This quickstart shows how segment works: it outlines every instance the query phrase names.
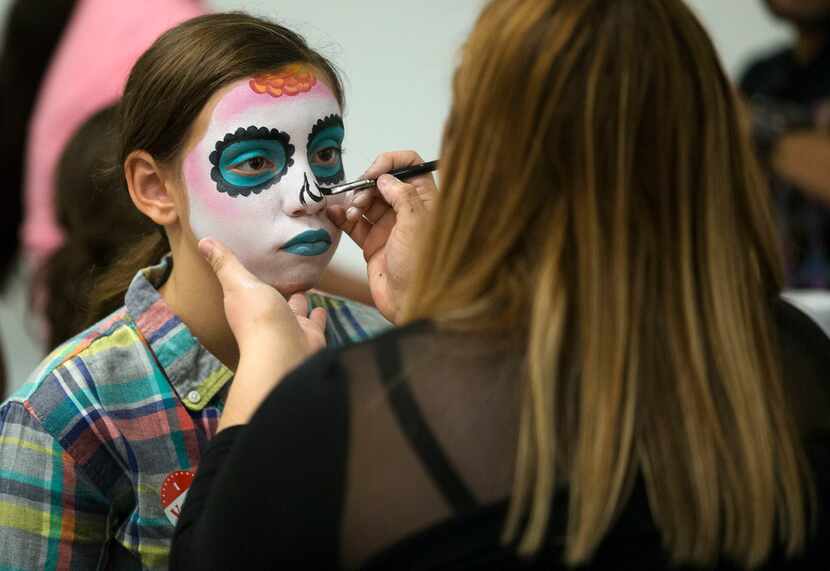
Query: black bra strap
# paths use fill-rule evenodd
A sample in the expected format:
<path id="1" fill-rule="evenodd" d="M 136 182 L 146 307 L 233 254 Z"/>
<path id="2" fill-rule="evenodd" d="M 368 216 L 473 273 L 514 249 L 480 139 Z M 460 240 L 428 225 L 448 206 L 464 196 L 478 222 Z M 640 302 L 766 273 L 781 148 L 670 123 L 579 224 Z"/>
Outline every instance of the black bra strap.
<path id="1" fill-rule="evenodd" d="M 386 336 L 378 340 L 376 355 L 381 381 L 386 388 L 387 399 L 399 423 L 401 429 L 447 502 L 458 512 L 469 511 L 478 507 L 478 503 L 469 489 L 456 472 L 424 419 L 419 407 L 411 392 L 406 376 L 401 369 L 401 360 L 398 346 L 394 337 Z"/>

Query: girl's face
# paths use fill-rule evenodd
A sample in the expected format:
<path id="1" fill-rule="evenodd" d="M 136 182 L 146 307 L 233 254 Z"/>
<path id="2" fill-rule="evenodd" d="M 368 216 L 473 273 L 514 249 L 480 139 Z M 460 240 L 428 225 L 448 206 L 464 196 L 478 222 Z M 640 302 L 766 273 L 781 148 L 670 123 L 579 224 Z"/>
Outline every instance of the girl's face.
<path id="1" fill-rule="evenodd" d="M 226 244 L 252 273 L 284 293 L 307 289 L 315 285 L 338 245 L 340 234 L 324 213 L 327 202 L 321 191 L 346 179 L 340 155 L 344 132 L 340 107 L 333 93 L 312 68 L 297 63 L 274 73 L 258 76 L 232 84 L 214 95 L 202 112 L 203 133 L 187 151 L 182 167 L 189 205 L 189 224 L 197 240 L 209 236 Z"/>

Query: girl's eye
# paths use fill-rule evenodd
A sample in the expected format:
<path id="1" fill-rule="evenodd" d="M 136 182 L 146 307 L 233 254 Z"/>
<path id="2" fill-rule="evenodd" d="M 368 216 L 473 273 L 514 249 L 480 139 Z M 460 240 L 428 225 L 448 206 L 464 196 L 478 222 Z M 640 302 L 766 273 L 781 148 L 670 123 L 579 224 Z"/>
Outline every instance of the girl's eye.
<path id="1" fill-rule="evenodd" d="M 275 164 L 267 158 L 261 156 L 257 156 L 249 159 L 238 162 L 235 164 L 230 166 L 229 170 L 234 173 L 243 176 L 258 176 L 266 172 L 276 170 Z"/>
<path id="2" fill-rule="evenodd" d="M 312 160 L 312 164 L 319 166 L 332 166 L 337 165 L 341 157 L 341 150 L 336 147 L 327 147 L 314 153 Z"/>
<path id="3" fill-rule="evenodd" d="M 251 126 L 246 128 L 241 127 L 232 133 L 228 133 L 216 143 L 208 158 L 212 166 L 210 173 L 211 179 L 216 182 L 217 191 L 233 197 L 241 196 L 246 197 L 252 194 L 258 194 L 279 181 L 293 164 L 294 145 L 290 144 L 290 136 L 277 130 L 264 127 Z"/>

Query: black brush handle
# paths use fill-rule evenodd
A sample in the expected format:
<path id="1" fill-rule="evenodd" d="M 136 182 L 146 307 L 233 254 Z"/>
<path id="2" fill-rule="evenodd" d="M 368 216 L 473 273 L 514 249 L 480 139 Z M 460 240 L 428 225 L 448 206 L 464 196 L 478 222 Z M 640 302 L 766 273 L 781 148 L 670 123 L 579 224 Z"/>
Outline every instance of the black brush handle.
<path id="1" fill-rule="evenodd" d="M 393 170 L 387 173 L 399 179 L 403 180 L 426 173 L 433 172 L 438 169 L 439 161 L 435 160 L 420 164 Z M 326 196 L 330 196 L 352 191 L 356 192 L 369 189 L 375 187 L 375 179 L 367 179 L 337 185 L 327 189 L 318 187 L 322 194 Z"/>

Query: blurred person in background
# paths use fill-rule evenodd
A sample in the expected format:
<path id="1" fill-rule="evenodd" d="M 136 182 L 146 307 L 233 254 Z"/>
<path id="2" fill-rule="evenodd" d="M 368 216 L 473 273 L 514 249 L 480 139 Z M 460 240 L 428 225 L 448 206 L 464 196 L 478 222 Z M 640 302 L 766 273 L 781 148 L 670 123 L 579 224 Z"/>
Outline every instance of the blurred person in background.
<path id="1" fill-rule="evenodd" d="M 75 5 L 75 0 L 55 0 L 51 2 L 36 2 L 19 0 L 11 5 L 4 30 L 2 50 L 0 54 L 0 90 L 3 102 L 0 106 L 0 131 L 4 135 L 0 143 L 0 170 L 3 174 L 4 184 L 4 205 L 0 212 L 0 290 L 11 275 L 19 244 L 18 234 L 22 217 L 22 196 L 24 165 L 24 150 L 26 145 L 29 122 L 40 85 L 52 55 Z"/>
<path id="2" fill-rule="evenodd" d="M 54 0 L 50 2 L 34 2 L 30 0 L 19 0 L 11 4 L 2 36 L 3 42 L 0 51 L 0 91 L 2 98 L 0 109 L 0 133 L 4 134 L 0 142 L 0 171 L 3 177 L 4 203 L 0 213 L 0 294 L 4 294 L 14 270 L 20 243 L 19 234 L 22 217 L 24 158 L 29 122 L 37 93 L 51 57 L 75 6 L 77 0 Z M 2 342 L 0 342 L 0 399 L 7 393 L 6 372 Z M 3 323 L 2 329 L 23 328 L 20 324 Z"/>
<path id="3" fill-rule="evenodd" d="M 740 88 L 749 101 L 756 149 L 769 174 L 777 205 L 787 267 L 787 286 L 799 289 L 830 288 L 830 102 L 830 0 L 763 0 L 771 13 L 795 27 L 796 37 L 794 44 L 757 60 L 749 66 L 740 81 Z"/>
<path id="4" fill-rule="evenodd" d="M 118 100 L 130 70 L 141 54 L 164 32 L 182 21 L 202 14 L 206 11 L 198 0 L 143 0 L 139 2 L 113 2 L 109 0 L 77 0 L 77 5 L 48 70 L 33 113 L 26 153 L 24 211 L 22 239 L 26 259 L 31 268 L 37 268 L 61 243 L 63 236 L 55 214 L 55 172 L 60 157 L 68 141 L 81 125 L 94 113 Z"/>
<path id="5" fill-rule="evenodd" d="M 92 115 L 78 130 L 69 141 L 57 167 L 55 205 L 58 224 L 65 238 L 60 247 L 51 254 L 40 269 L 35 281 L 42 281 L 46 285 L 47 293 L 44 312 L 48 328 L 47 350 L 51 350 L 82 330 L 88 324 L 89 294 L 95 283 L 117 259 L 122 254 L 144 236 L 157 232 L 156 228 L 132 206 L 127 192 L 120 181 L 119 172 L 113 168 L 117 139 L 115 131 L 116 106 L 110 106 Z M 108 314 L 115 307 L 105 310 Z"/>
<path id="6" fill-rule="evenodd" d="M 55 212 L 56 172 L 58 162 L 70 138 L 92 114 L 113 103 L 120 97 L 130 69 L 141 54 L 164 32 L 182 21 L 202 14 L 206 11 L 199 0 L 143 0 L 139 2 L 113 2 L 109 0 L 76 0 L 71 16 L 50 63 L 35 102 L 25 152 L 25 172 L 21 237 L 23 257 L 33 277 L 30 298 L 33 316 L 38 319 L 35 327 L 39 340 L 50 343 L 53 335 L 49 330 L 50 317 L 45 315 L 51 294 L 42 279 L 48 274 L 43 268 L 44 262 L 63 244 L 64 234 Z"/>

